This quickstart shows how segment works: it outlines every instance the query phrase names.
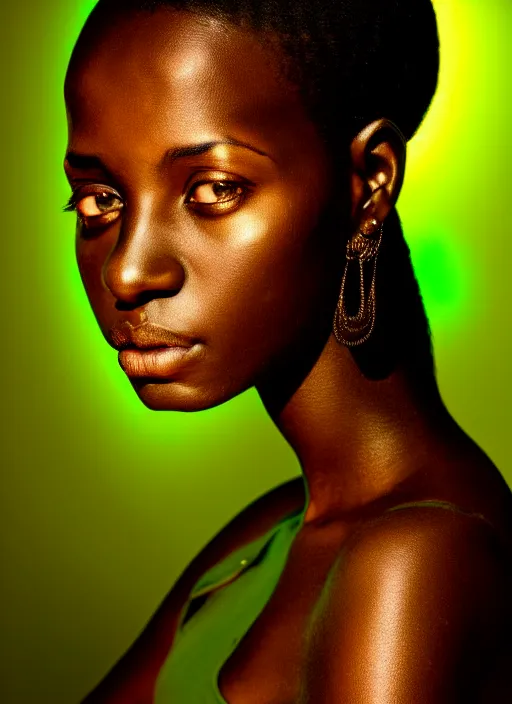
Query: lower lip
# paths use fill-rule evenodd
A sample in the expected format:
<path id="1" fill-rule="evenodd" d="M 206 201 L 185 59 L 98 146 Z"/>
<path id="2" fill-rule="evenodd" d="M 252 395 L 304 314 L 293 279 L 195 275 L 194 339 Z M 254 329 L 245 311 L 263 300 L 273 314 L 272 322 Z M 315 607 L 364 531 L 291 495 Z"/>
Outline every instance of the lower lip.
<path id="1" fill-rule="evenodd" d="M 167 378 L 179 369 L 182 365 L 190 356 L 192 351 L 196 346 L 189 347 L 183 347 L 177 346 L 146 349 L 127 349 L 120 352 L 118 357 L 120 365 L 126 373 L 128 377 L 138 378 L 142 377 Z"/>

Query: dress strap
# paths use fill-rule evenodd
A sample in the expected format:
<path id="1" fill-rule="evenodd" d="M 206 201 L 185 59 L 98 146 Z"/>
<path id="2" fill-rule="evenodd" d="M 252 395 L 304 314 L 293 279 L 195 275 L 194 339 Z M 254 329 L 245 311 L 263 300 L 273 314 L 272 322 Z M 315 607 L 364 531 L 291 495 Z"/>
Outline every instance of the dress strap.
<path id="1" fill-rule="evenodd" d="M 288 525 L 292 528 L 302 519 L 303 508 L 285 516 L 263 535 L 251 542 L 239 548 L 204 573 L 194 586 L 190 593 L 189 600 L 202 596 L 223 586 L 233 581 L 245 571 L 262 561 L 278 533 Z"/>
<path id="2" fill-rule="evenodd" d="M 497 532 L 495 527 L 482 513 L 467 511 L 452 503 L 444 500 L 427 499 L 424 500 L 405 502 L 392 507 L 386 510 L 385 513 L 397 510 L 424 506 L 443 509 L 475 518 L 485 522 L 496 534 Z"/>
<path id="3" fill-rule="evenodd" d="M 267 550 L 274 537 L 275 529 L 270 536 L 267 534 L 254 541 L 249 545 L 240 548 L 205 572 L 192 589 L 189 599 L 193 599 L 201 596 L 227 584 L 237 578 L 241 573 L 245 571 L 256 562 Z"/>

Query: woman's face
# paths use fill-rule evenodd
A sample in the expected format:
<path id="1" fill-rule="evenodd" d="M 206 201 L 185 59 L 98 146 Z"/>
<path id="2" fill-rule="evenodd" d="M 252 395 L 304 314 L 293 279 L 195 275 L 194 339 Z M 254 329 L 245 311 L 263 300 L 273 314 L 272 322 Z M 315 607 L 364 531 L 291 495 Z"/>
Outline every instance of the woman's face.
<path id="1" fill-rule="evenodd" d="M 76 246 L 78 265 L 90 301 L 103 334 L 112 345 L 122 349 L 119 360 L 142 401 L 153 409 L 198 410 L 213 406 L 235 396 L 279 368 L 325 334 L 325 320 L 331 320 L 336 300 L 333 285 L 335 239 L 322 224 L 331 196 L 333 176 L 325 148 L 294 89 L 275 70 L 276 58 L 249 33 L 186 13 L 164 10 L 112 17 L 104 12 L 80 45 L 67 76 L 66 94 L 69 122 L 69 144 L 65 166 L 79 215 Z"/>

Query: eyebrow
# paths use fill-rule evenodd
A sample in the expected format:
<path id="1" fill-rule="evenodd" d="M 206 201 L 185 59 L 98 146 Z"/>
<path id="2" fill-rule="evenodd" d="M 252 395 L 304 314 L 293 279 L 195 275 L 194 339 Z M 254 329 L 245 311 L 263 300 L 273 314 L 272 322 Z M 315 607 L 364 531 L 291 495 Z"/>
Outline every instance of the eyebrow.
<path id="1" fill-rule="evenodd" d="M 211 141 L 194 145 L 178 147 L 170 150 L 166 153 L 166 159 L 170 159 L 172 163 L 177 159 L 200 155 L 212 150 L 215 146 L 224 145 L 238 146 L 252 151 L 259 155 L 272 159 L 266 152 L 247 143 L 229 138 L 228 139 Z M 103 171 L 109 173 L 99 156 L 82 154 L 70 150 L 66 155 L 65 159 L 71 168 L 79 170 L 89 170 L 94 169 Z"/>
<path id="2" fill-rule="evenodd" d="M 80 170 L 89 170 L 94 169 L 109 172 L 99 157 L 92 155 L 81 154 L 73 151 L 66 152 L 65 160 L 72 168 Z"/>
<path id="3" fill-rule="evenodd" d="M 262 150 L 257 148 L 250 144 L 231 138 L 212 141 L 199 144 L 175 148 L 169 151 L 167 155 L 172 161 L 179 158 L 199 155 L 207 152 L 219 145 L 225 145 L 238 146 L 252 151 L 259 155 L 271 158 L 267 153 Z"/>

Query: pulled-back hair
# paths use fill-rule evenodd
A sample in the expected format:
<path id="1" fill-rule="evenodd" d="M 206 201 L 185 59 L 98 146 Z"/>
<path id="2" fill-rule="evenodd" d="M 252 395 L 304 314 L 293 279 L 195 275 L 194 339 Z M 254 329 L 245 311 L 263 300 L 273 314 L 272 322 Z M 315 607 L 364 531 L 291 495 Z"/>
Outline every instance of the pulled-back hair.
<path id="1" fill-rule="evenodd" d="M 263 39 L 270 35 L 276 36 L 285 56 L 287 76 L 298 85 L 318 126 L 324 130 L 334 126 L 338 135 L 342 124 L 354 134 L 365 125 L 380 117 L 387 117 L 399 127 L 406 139 L 410 139 L 419 127 L 436 90 L 439 65 L 439 46 L 435 14 L 430 0 L 100 0 L 97 7 L 114 6 L 127 9 L 151 11 L 164 7 L 196 13 L 200 16 L 210 16 L 224 23 L 250 28 Z"/>
<path id="2" fill-rule="evenodd" d="M 151 12 L 163 8 L 188 12 L 254 31 L 257 38 L 273 47 L 277 41 L 284 73 L 300 90 L 305 106 L 327 144 L 334 159 L 346 159 L 351 138 L 368 123 L 383 117 L 393 121 L 408 141 L 420 125 L 436 90 L 439 66 L 439 45 L 435 13 L 430 0 L 99 0 L 89 19 L 103 9 L 143 11 Z M 398 363 L 402 363 L 414 381 L 433 375 L 433 356 L 428 322 L 397 212 L 394 208 L 386 222 L 377 275 L 377 325 L 360 358 L 369 373 L 379 377 L 386 374 Z M 364 362 L 371 359 L 377 345 L 379 364 Z"/>

